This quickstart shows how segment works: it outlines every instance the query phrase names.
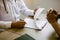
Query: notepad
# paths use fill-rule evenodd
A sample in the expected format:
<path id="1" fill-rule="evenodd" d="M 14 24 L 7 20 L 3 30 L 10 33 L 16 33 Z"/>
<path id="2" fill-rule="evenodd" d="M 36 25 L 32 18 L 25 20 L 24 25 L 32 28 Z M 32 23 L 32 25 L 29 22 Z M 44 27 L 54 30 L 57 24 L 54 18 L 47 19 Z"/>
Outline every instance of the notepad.
<path id="1" fill-rule="evenodd" d="M 41 13 L 46 9 L 44 8 L 40 8 L 35 12 L 34 19 L 34 20 L 38 20 L 37 19 Z"/>
<path id="2" fill-rule="evenodd" d="M 24 22 L 25 21 L 26 22 L 25 27 L 28 28 L 34 29 L 38 29 L 36 26 L 34 19 L 29 18 L 25 18 Z"/>
<path id="3" fill-rule="evenodd" d="M 22 36 L 15 39 L 16 40 L 36 40 L 30 36 L 31 35 L 25 34 L 23 35 Z"/>
<path id="4" fill-rule="evenodd" d="M 26 22 L 25 27 L 28 28 L 37 29 L 42 30 L 47 23 L 47 21 L 45 20 L 40 20 L 42 19 L 37 20 L 37 19 L 42 12 L 43 12 L 44 8 L 39 8 L 36 12 L 34 16 L 34 19 L 29 18 L 25 18 L 24 21 Z"/>
<path id="5" fill-rule="evenodd" d="M 47 21 L 45 20 L 38 20 L 36 21 L 32 19 L 28 18 L 26 18 L 25 21 L 26 22 L 25 27 L 28 28 L 35 29 L 42 30 L 47 23 Z"/>

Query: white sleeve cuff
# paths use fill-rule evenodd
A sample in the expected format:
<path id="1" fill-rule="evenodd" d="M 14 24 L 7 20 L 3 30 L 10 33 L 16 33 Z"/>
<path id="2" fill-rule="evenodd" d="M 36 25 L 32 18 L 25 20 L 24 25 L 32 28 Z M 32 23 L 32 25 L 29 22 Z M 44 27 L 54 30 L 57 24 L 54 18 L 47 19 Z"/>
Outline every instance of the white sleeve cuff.
<path id="1" fill-rule="evenodd" d="M 6 28 L 11 28 L 11 26 L 12 22 L 6 22 L 5 25 Z"/>
<path id="2" fill-rule="evenodd" d="M 30 16 L 34 16 L 34 10 L 31 10 L 29 9 L 25 11 L 25 13 L 27 16 L 32 15 Z"/>
<path id="3" fill-rule="evenodd" d="M 10 22 L 0 21 L 0 28 L 11 28 L 11 23 L 13 22 Z"/>

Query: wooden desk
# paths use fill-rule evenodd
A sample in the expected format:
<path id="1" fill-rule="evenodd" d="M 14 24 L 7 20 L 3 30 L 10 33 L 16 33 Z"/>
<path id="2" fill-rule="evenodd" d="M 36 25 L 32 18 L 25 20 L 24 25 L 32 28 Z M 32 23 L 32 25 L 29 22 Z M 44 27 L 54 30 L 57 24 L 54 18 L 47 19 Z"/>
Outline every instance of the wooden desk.
<path id="1" fill-rule="evenodd" d="M 36 40 L 56 40 L 55 35 L 55 33 L 53 32 L 55 32 L 51 25 L 48 23 L 47 24 L 43 29 L 42 31 L 39 31 L 27 28 L 19 29 L 9 29 L 5 31 L 0 33 L 0 40 L 14 40 L 14 39 L 19 37 L 24 34 L 27 34 L 36 39 Z M 45 15 L 46 14 L 41 15 L 40 17 L 44 19 Z M 41 17 L 42 16 L 44 17 Z M 53 35 L 52 36 L 52 34 L 53 34 Z M 51 35 L 51 38 L 50 37 Z M 49 39 L 49 38 L 50 38 L 50 39 Z"/>
<path id="2" fill-rule="evenodd" d="M 49 38 L 54 32 L 54 30 L 48 22 L 47 24 L 42 31 L 35 30 L 27 28 L 19 29 L 9 29 L 5 31 L 0 33 L 0 40 L 14 40 L 14 39 L 19 37 L 24 34 L 28 34 L 29 35 L 37 40 L 49 40 Z M 53 36 L 53 39 L 55 40 L 55 37 L 54 39 L 55 36 Z M 52 40 L 51 38 L 50 40 Z"/>

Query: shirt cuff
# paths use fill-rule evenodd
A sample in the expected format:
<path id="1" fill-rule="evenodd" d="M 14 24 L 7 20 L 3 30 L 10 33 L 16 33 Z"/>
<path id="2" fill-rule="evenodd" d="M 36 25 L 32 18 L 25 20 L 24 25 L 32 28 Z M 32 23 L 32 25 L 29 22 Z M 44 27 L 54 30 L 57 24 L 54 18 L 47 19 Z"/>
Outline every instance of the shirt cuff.
<path id="1" fill-rule="evenodd" d="M 29 16 L 29 15 L 34 16 L 34 10 L 31 10 L 29 9 L 25 11 L 25 14 Z"/>
<path id="2" fill-rule="evenodd" d="M 11 28 L 11 26 L 12 22 L 6 22 L 5 24 L 5 28 Z"/>
<path id="3" fill-rule="evenodd" d="M 12 21 L 11 23 L 9 20 L 9 22 L 0 21 L 0 28 L 11 28 Z"/>

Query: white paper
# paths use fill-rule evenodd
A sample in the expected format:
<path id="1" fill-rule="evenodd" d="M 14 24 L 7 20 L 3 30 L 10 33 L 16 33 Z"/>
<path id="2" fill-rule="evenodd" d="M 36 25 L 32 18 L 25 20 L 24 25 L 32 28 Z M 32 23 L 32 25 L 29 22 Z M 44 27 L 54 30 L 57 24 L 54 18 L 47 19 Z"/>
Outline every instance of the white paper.
<path id="1" fill-rule="evenodd" d="M 36 26 L 35 21 L 33 19 L 29 18 L 25 18 L 24 22 L 25 21 L 26 22 L 25 27 L 30 28 L 38 29 Z"/>
<path id="2" fill-rule="evenodd" d="M 44 10 L 46 10 L 44 8 L 40 8 L 35 12 L 34 19 L 35 21 L 43 11 Z"/>
<path id="3" fill-rule="evenodd" d="M 38 20 L 35 22 L 37 26 L 39 29 L 43 29 L 47 23 L 47 21 L 45 20 Z"/>
<path id="4" fill-rule="evenodd" d="M 46 25 L 47 21 L 43 20 L 36 20 L 41 13 L 42 11 L 43 13 L 44 8 L 39 8 L 36 12 L 34 16 L 34 19 L 29 18 L 25 18 L 24 21 L 26 22 L 25 27 L 37 29 L 41 29 L 40 30 Z"/>

